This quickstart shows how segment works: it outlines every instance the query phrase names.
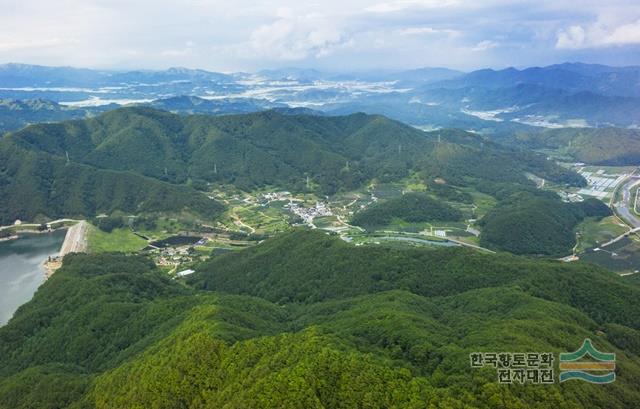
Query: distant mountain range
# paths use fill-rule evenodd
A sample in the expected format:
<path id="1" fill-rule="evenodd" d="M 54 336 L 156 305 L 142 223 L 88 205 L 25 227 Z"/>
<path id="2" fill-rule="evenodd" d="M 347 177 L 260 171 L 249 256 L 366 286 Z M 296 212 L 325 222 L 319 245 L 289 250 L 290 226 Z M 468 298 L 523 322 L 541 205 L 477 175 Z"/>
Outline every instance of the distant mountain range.
<path id="1" fill-rule="evenodd" d="M 640 127 L 640 67 L 615 67 L 575 63 L 567 63 L 545 67 L 496 70 L 486 69 L 465 73 L 444 68 L 429 68 L 401 71 L 372 71 L 352 73 L 323 72 L 315 69 L 287 68 L 248 73 L 225 74 L 182 68 L 174 68 L 158 71 L 104 71 L 63 67 L 47 67 L 17 64 L 0 65 L 0 98 L 16 100 L 44 99 L 79 108 L 102 106 L 100 111 L 132 103 L 144 103 L 174 112 L 211 114 L 252 112 L 263 109 L 295 107 L 333 114 L 346 114 L 360 112 L 385 115 L 412 125 L 425 128 L 457 127 L 485 133 L 499 133 L 528 130 L 532 127 L 560 128 L 565 127 Z M 31 119 L 14 118 L 12 123 L 32 123 Z M 16 125 L 0 125 L 5 129 L 15 129 Z"/>
<path id="2" fill-rule="evenodd" d="M 153 84 L 160 82 L 182 81 L 203 82 L 207 81 L 220 82 L 232 82 L 234 78 L 228 75 L 201 70 L 182 68 L 171 68 L 161 71 L 141 70 L 121 72 L 68 67 L 52 67 L 33 65 L 10 63 L 8 64 L 0 65 L 0 83 L 5 87 L 96 87 L 117 86 L 130 83 Z"/>
<path id="3" fill-rule="evenodd" d="M 521 70 L 510 68 L 502 70 L 483 69 L 437 83 L 436 87 L 451 88 L 480 87 L 485 88 L 503 88 L 521 84 L 529 84 L 544 87 L 576 92 L 586 91 L 608 96 L 640 97 L 640 67 L 612 67 L 608 66 L 577 63 L 566 63 L 544 67 L 534 67 Z"/>

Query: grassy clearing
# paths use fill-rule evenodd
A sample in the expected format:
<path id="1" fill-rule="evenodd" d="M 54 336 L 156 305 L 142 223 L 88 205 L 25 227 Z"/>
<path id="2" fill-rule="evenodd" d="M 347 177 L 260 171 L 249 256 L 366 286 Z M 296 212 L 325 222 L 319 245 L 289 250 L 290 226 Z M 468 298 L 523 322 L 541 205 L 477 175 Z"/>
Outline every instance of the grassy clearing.
<path id="1" fill-rule="evenodd" d="M 579 224 L 576 231 L 580 234 L 579 244 L 576 251 L 581 252 L 590 248 L 597 247 L 601 244 L 606 242 L 622 234 L 627 231 L 627 228 L 620 226 L 614 217 L 610 216 L 598 221 L 591 218 L 586 220 Z"/>
<path id="2" fill-rule="evenodd" d="M 94 253 L 115 251 L 128 252 L 133 252 L 138 251 L 146 247 L 147 243 L 145 240 L 137 236 L 127 228 L 114 229 L 112 232 L 108 233 L 99 229 L 94 226 L 90 226 L 88 236 L 88 251 Z"/>
<path id="3" fill-rule="evenodd" d="M 474 189 L 470 188 L 463 188 L 461 190 L 470 194 L 473 198 L 473 202 L 476 207 L 475 211 L 474 218 L 479 219 L 495 206 L 497 202 L 496 199 L 489 195 L 479 192 Z"/>

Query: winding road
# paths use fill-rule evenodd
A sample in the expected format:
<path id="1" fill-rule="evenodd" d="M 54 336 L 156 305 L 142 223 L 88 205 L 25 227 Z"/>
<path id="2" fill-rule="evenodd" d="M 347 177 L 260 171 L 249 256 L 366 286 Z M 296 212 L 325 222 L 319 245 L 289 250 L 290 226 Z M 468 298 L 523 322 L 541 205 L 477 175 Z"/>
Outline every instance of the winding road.
<path id="1" fill-rule="evenodd" d="M 636 186 L 640 184 L 640 176 L 632 175 L 621 187 L 623 196 L 621 201 L 613 204 L 614 209 L 617 215 L 633 229 L 640 227 L 640 217 L 637 216 L 633 210 L 634 208 L 636 197 L 631 194 L 631 190 Z"/>

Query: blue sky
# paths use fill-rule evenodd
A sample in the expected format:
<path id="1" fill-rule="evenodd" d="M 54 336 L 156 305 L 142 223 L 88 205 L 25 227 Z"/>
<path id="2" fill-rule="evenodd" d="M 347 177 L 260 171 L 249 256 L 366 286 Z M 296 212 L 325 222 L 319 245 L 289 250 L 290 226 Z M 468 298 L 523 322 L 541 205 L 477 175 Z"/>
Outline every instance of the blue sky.
<path id="1" fill-rule="evenodd" d="M 0 0 L 0 62 L 19 62 L 49 65 L 68 65 L 99 68 L 162 68 L 177 66 L 223 71 L 253 71 L 258 69 L 289 66 L 310 67 L 335 71 L 347 71 L 371 69 L 406 69 L 429 66 L 442 66 L 465 70 L 488 67 L 547 65 L 558 62 L 576 61 L 621 65 L 640 65 L 640 1 L 622 0 L 578 1 L 434 0 L 328 0 L 303 2 L 299 0 L 184 0 L 180 1 L 150 0 Z"/>

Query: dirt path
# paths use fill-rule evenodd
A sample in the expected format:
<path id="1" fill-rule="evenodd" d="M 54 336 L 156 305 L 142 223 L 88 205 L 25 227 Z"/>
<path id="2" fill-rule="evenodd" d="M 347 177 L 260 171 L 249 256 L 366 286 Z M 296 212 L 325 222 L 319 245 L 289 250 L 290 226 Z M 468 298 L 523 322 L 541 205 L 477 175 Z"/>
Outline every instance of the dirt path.
<path id="1" fill-rule="evenodd" d="M 250 234 L 256 233 L 256 229 L 251 226 L 250 226 L 243 222 L 240 218 L 235 212 L 233 209 L 230 213 L 230 217 L 233 219 L 234 223 L 235 224 L 239 227 L 244 227 L 250 230 Z"/>

